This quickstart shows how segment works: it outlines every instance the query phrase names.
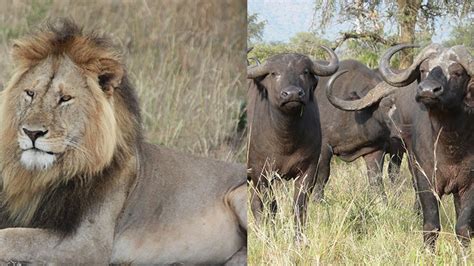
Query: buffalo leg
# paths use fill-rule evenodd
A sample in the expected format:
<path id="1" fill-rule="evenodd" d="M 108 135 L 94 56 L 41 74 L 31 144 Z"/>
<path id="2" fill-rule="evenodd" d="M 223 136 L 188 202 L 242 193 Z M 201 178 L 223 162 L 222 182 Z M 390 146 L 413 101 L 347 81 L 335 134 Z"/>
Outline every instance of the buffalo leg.
<path id="1" fill-rule="evenodd" d="M 461 210 L 461 200 L 460 196 L 458 192 L 454 193 L 453 194 L 453 199 L 455 207 L 456 219 L 459 219 L 459 217 Z"/>
<path id="2" fill-rule="evenodd" d="M 250 198 L 251 210 L 257 224 L 261 224 L 262 220 L 263 213 L 266 212 L 268 207 L 266 203 L 270 202 L 270 212 L 271 218 L 274 218 L 277 211 L 277 202 L 274 197 L 272 189 L 272 185 L 270 185 L 268 181 L 261 181 L 256 184 L 256 182 L 253 182 L 253 188 L 251 192 Z"/>
<path id="3" fill-rule="evenodd" d="M 316 172 L 316 170 L 308 171 L 310 173 L 299 178 L 295 181 L 294 204 L 294 210 L 296 230 L 296 234 L 297 240 L 301 240 L 302 231 L 306 221 L 307 213 L 307 208 L 308 200 L 314 186 Z"/>
<path id="4" fill-rule="evenodd" d="M 413 170 L 415 174 L 416 182 L 417 193 L 420 200 L 423 217 L 423 236 L 425 245 L 432 251 L 434 251 L 435 246 L 438 235 L 441 228 L 440 224 L 439 211 L 439 203 L 435 195 L 432 190 L 432 187 L 430 183 L 431 180 L 426 176 L 418 169 L 413 167 Z"/>
<path id="5" fill-rule="evenodd" d="M 422 190 L 419 192 L 419 196 L 423 215 L 423 232 L 424 242 L 426 246 L 433 250 L 434 250 L 435 245 L 439 232 L 441 228 L 439 218 L 439 205 L 437 200 L 435 196 L 431 191 Z"/>
<path id="6" fill-rule="evenodd" d="M 277 202 L 275 198 L 272 198 L 270 202 L 270 210 L 272 217 L 272 219 L 274 219 L 278 210 L 278 207 Z"/>
<path id="7" fill-rule="evenodd" d="M 473 237 L 474 221 L 474 185 L 470 185 L 472 187 L 461 196 L 461 209 L 459 213 L 459 217 L 456 224 L 456 233 L 463 246 L 468 247 L 470 243 L 470 239 Z"/>
<path id="8" fill-rule="evenodd" d="M 403 149 L 396 149 L 396 148 L 392 150 L 390 154 L 390 158 L 388 168 L 388 174 L 391 182 L 394 183 L 399 179 L 400 171 L 400 167 L 402 162 L 404 151 L 403 153 Z"/>
<path id="9" fill-rule="evenodd" d="M 413 205 L 413 209 L 414 211 L 417 215 L 421 215 L 422 214 L 421 207 L 420 198 L 418 193 L 416 192 L 418 191 L 416 179 L 415 170 L 414 170 L 412 162 L 411 163 L 412 158 L 407 156 L 408 158 L 408 167 L 412 177 L 412 182 L 413 188 L 415 192 L 415 200 Z"/>
<path id="10" fill-rule="evenodd" d="M 384 152 L 379 150 L 365 155 L 363 157 L 366 163 L 367 171 L 368 178 L 371 189 L 375 191 L 379 195 L 380 195 L 385 202 L 387 199 L 384 189 L 382 175 Z"/>
<path id="11" fill-rule="evenodd" d="M 313 196 L 314 201 L 319 202 L 323 200 L 324 198 L 324 189 L 328 181 L 330 174 L 330 164 L 332 156 L 332 152 L 330 148 L 323 145 L 323 149 L 322 149 L 319 161 L 319 166 L 318 168 L 316 182 L 314 192 L 314 198 Z"/>

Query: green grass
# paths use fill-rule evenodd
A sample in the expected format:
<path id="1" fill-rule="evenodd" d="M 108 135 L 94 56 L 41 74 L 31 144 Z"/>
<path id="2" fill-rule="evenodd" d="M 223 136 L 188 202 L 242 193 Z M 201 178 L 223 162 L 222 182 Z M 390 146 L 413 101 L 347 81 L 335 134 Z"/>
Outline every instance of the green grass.
<path id="1" fill-rule="evenodd" d="M 237 136 L 236 131 L 242 104 L 245 100 L 245 87 L 246 1 L 216 0 L 163 0 L 157 1 L 147 0 L 125 1 L 103 0 L 26 0 L 20 1 L 0 0 L 0 91 L 11 75 L 12 63 L 8 53 L 13 40 L 40 26 L 47 18 L 68 17 L 73 19 L 87 30 L 93 30 L 109 35 L 123 52 L 126 65 L 131 79 L 139 94 L 147 139 L 152 142 L 175 148 L 190 153 L 231 161 L 245 162 L 245 146 L 242 142 L 232 142 Z"/>
<path id="2" fill-rule="evenodd" d="M 249 246 L 249 265 L 331 265 L 350 264 L 389 265 L 474 265 L 473 247 L 466 251 L 459 245 L 454 232 L 455 215 L 451 195 L 442 199 L 441 208 L 442 231 L 438 240 L 435 254 L 424 250 L 422 238 L 422 218 L 413 211 L 415 196 L 411 181 L 411 177 L 405 164 L 403 167 L 401 177 L 397 184 L 393 184 L 385 177 L 385 187 L 388 198 L 388 205 L 383 204 L 369 189 L 363 161 L 359 160 L 351 164 L 333 162 L 331 178 L 325 191 L 325 203 L 309 203 L 309 214 L 304 237 L 304 244 L 298 244 L 294 241 L 295 233 L 292 212 L 292 203 L 293 187 L 292 182 L 277 182 L 273 187 L 279 206 L 278 211 L 272 220 L 267 210 L 264 215 L 266 221 L 258 225 L 250 217 Z"/>

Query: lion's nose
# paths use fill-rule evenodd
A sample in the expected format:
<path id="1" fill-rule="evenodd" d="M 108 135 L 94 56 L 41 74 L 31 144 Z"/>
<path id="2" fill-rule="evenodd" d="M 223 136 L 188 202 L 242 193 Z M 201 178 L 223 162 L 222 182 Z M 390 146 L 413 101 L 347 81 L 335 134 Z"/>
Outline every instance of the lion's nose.
<path id="1" fill-rule="evenodd" d="M 47 134 L 48 132 L 48 130 L 28 130 L 27 128 L 23 128 L 24 133 L 30 138 L 33 143 L 40 137 L 41 137 Z"/>

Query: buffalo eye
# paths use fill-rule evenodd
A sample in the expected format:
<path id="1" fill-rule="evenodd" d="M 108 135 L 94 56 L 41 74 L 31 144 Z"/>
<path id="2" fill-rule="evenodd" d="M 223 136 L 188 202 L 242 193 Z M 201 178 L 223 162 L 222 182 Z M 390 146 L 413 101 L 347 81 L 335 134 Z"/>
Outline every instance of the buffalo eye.
<path id="1" fill-rule="evenodd" d="M 277 78 L 281 75 L 279 73 L 275 72 L 271 72 L 270 75 L 272 78 Z"/>
<path id="2" fill-rule="evenodd" d="M 304 69 L 304 74 L 309 74 L 310 73 L 309 69 Z"/>
<path id="3" fill-rule="evenodd" d="M 449 66 L 448 70 L 450 77 L 455 78 L 457 78 L 463 75 L 464 73 L 464 68 L 458 63 L 456 63 Z"/>
<path id="4" fill-rule="evenodd" d="M 25 92 L 29 97 L 33 98 L 35 94 L 33 91 L 29 90 L 25 90 Z"/>
<path id="5" fill-rule="evenodd" d="M 451 73 L 451 77 L 456 78 L 460 77 L 462 75 L 462 71 L 454 71 L 452 72 Z"/>
<path id="6" fill-rule="evenodd" d="M 426 76 L 428 72 L 426 69 L 420 69 L 421 78 L 422 77 L 426 77 Z"/>
<path id="7" fill-rule="evenodd" d="M 61 97 L 59 101 L 60 104 L 63 103 L 69 102 L 72 98 L 73 97 L 68 95 L 65 95 L 61 96 Z"/>

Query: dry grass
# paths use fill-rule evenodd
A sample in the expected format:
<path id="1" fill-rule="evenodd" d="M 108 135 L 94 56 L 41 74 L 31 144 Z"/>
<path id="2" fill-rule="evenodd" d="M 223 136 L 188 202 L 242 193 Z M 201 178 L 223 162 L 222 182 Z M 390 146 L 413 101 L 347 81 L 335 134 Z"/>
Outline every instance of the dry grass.
<path id="1" fill-rule="evenodd" d="M 385 205 L 369 191 L 364 162 L 359 160 L 351 164 L 332 162 L 332 174 L 325 194 L 326 202 L 319 204 L 310 202 L 308 222 L 305 233 L 306 245 L 297 245 L 294 241 L 295 233 L 291 209 L 293 187 L 291 182 L 280 182 L 275 185 L 275 193 L 280 207 L 274 219 L 270 219 L 270 214 L 265 212 L 266 222 L 257 227 L 252 219 L 250 220 L 249 245 L 249 265 L 324 265 L 330 264 L 409 265 L 474 265 L 473 247 L 468 250 L 463 250 L 456 239 L 454 228 L 455 218 L 452 196 L 446 197 L 442 200 L 440 209 L 442 226 L 442 231 L 434 254 L 424 250 L 422 239 L 422 218 L 413 212 L 414 193 L 409 172 L 406 165 L 403 166 L 400 181 L 396 184 L 391 184 L 386 177 L 385 186 L 389 202 Z"/>
<path id="2" fill-rule="evenodd" d="M 11 73 L 11 63 L 8 52 L 12 40 L 27 33 L 49 18 L 66 17 L 71 18 L 88 30 L 92 29 L 109 34 L 123 51 L 131 80 L 139 92 L 147 136 L 150 141 L 196 154 L 232 161 L 245 161 L 244 144 L 230 145 L 228 139 L 234 137 L 240 110 L 245 98 L 245 83 L 246 1 L 218 0 L 163 0 L 159 1 L 145 0 L 125 1 L 103 0 L 95 1 L 51 0 L 18 1 L 0 0 L 0 89 L 5 84 Z"/>

